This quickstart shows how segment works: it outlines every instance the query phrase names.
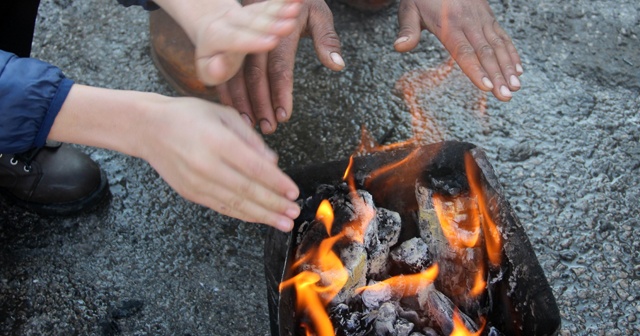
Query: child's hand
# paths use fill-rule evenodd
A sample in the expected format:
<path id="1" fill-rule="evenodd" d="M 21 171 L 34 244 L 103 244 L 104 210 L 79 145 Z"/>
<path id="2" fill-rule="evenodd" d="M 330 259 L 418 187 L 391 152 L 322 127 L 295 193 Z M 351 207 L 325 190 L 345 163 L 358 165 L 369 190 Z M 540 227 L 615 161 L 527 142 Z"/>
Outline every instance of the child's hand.
<path id="1" fill-rule="evenodd" d="M 157 0 L 156 2 L 183 28 L 195 46 L 195 58 L 196 71 L 200 80 L 207 85 L 217 85 L 230 79 L 239 69 L 247 53 L 255 53 L 268 51 L 276 47 L 282 38 L 292 33 L 296 26 L 296 19 L 301 7 L 300 0 L 271 0 L 242 7 L 236 0 Z"/>

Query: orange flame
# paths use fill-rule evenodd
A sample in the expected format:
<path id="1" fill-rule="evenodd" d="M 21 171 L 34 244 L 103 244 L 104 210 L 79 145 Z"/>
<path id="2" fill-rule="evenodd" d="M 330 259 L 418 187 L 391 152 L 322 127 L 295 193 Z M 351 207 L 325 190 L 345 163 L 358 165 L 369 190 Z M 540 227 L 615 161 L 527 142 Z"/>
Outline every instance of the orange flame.
<path id="1" fill-rule="evenodd" d="M 351 168 L 353 163 L 352 157 L 343 178 L 347 180 L 350 187 L 351 201 L 359 216 L 354 222 L 347 223 L 339 234 L 331 237 L 331 232 L 335 216 L 331 204 L 327 199 L 321 202 L 316 213 L 315 219 L 323 224 L 329 237 L 323 240 L 316 249 L 311 250 L 297 260 L 292 267 L 296 269 L 301 267 L 305 269 L 293 277 L 280 283 L 280 291 L 289 286 L 295 286 L 297 311 L 305 311 L 313 325 L 301 324 L 307 335 L 311 335 L 315 332 L 318 336 L 335 336 L 333 326 L 325 308 L 346 284 L 349 278 L 349 274 L 339 257 L 333 250 L 333 246 L 341 239 L 346 238 L 356 241 L 363 242 L 367 226 L 376 214 L 372 209 L 368 209 L 363 199 L 358 196 Z"/>
<path id="2" fill-rule="evenodd" d="M 480 222 L 476 207 L 473 206 L 472 199 L 468 199 L 460 197 L 456 197 L 449 201 L 443 196 L 434 193 L 433 198 L 434 208 L 442 229 L 443 233 L 451 245 L 461 248 L 476 246 L 480 235 Z"/>
<path id="3" fill-rule="evenodd" d="M 334 219 L 334 215 L 332 207 L 329 201 L 325 199 L 320 204 L 316 213 L 316 218 L 323 223 L 327 231 L 327 235 L 331 236 L 331 230 Z"/>
<path id="4" fill-rule="evenodd" d="M 407 140 L 384 145 L 380 145 L 373 137 L 366 128 L 367 127 L 361 126 L 361 135 L 360 144 L 358 148 L 353 155 L 360 156 L 376 152 L 383 152 L 398 149 L 408 148 L 415 147 L 416 143 L 416 136 Z"/>
<path id="5" fill-rule="evenodd" d="M 427 269 L 417 274 L 405 275 L 400 275 L 389 278 L 375 284 L 356 288 L 355 293 L 359 294 L 366 290 L 378 291 L 382 289 L 383 284 L 389 285 L 394 293 L 398 293 L 402 297 L 406 297 L 416 295 L 421 290 L 435 281 L 439 272 L 438 264 L 435 264 Z"/>
<path id="6" fill-rule="evenodd" d="M 290 279 L 282 282 L 279 287 L 280 291 L 289 286 L 293 285 L 296 291 L 296 303 L 298 311 L 306 311 L 313 324 L 315 332 L 320 336 L 334 336 L 333 326 L 324 307 L 339 293 L 348 280 L 348 272 L 332 248 L 337 241 L 343 238 L 343 233 L 323 240 L 317 249 L 310 251 L 294 263 L 293 268 L 299 267 L 304 263 L 309 264 L 313 271 L 305 270 Z M 321 221 L 330 235 L 334 215 L 331 205 L 327 200 L 323 200 L 320 205 L 316 214 L 316 220 Z M 310 334 L 310 326 L 304 325 L 303 327 L 308 335 Z"/>
<path id="7" fill-rule="evenodd" d="M 450 336 L 477 336 L 481 335 L 482 331 L 484 328 L 486 322 L 483 318 L 482 324 L 478 331 L 474 333 L 468 330 L 463 322 L 457 309 L 453 312 L 453 329 Z"/>
<path id="8" fill-rule="evenodd" d="M 470 153 L 466 152 L 464 157 L 466 173 L 472 194 L 474 194 L 477 198 L 479 207 L 483 220 L 482 222 L 486 248 L 489 260 L 495 266 L 500 265 L 501 261 L 502 238 L 496 224 L 491 217 L 485 196 L 482 190 L 481 182 L 479 176 L 477 167 L 473 158 Z"/>
<path id="9" fill-rule="evenodd" d="M 353 162 L 353 156 L 354 155 L 350 156 L 348 165 L 343 176 L 343 181 L 346 181 L 349 187 L 351 194 L 352 198 L 354 198 L 356 191 L 355 180 L 353 175 L 351 171 L 352 170 Z"/>
<path id="10" fill-rule="evenodd" d="M 485 277 L 484 268 L 482 264 L 478 265 L 478 270 L 475 276 L 475 278 L 474 285 L 470 291 L 470 296 L 471 294 L 474 298 L 480 295 L 485 291 L 487 283 L 486 282 Z"/>

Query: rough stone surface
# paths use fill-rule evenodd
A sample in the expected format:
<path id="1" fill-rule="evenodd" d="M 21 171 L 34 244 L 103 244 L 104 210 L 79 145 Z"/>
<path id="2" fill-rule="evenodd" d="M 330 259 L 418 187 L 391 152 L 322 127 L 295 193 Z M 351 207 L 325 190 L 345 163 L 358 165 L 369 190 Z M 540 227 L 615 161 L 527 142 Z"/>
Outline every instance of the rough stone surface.
<path id="1" fill-rule="evenodd" d="M 439 85 L 421 93 L 420 104 L 434 116 L 444 138 L 473 142 L 486 150 L 509 200 L 523 224 L 555 293 L 563 320 L 561 335 L 638 335 L 640 308 L 640 70 L 640 4 L 637 0 L 491 1 L 491 7 L 520 50 L 524 66 L 523 87 L 508 104 L 488 97 L 485 114 L 475 113 L 473 102 L 480 94 L 456 67 Z M 145 162 L 106 150 L 82 148 L 107 171 L 113 196 L 110 204 L 90 214 L 65 218 L 41 218 L 0 203 L 0 335 L 264 335 L 270 332 L 262 258 L 263 228 L 224 217 L 179 198 Z M 360 125 L 365 125 L 377 140 L 386 135 L 386 144 L 411 136 L 411 121 L 405 101 L 394 90 L 395 81 L 409 69 L 436 67 L 448 57 L 436 38 L 426 33 L 417 51 L 402 55 L 392 51 L 397 27 L 397 5 L 377 14 L 364 14 L 331 2 L 347 68 L 336 74 L 319 65 L 310 40 L 302 41 L 297 58 L 293 119 L 266 140 L 280 155 L 283 168 L 345 158 L 358 146 Z M 153 66 L 149 53 L 147 12 L 134 8 L 122 8 L 113 0 L 43 0 L 36 32 L 34 55 L 61 67 L 69 77 L 82 84 L 174 94 Z M 119 319 L 112 312 L 136 301 Z"/>

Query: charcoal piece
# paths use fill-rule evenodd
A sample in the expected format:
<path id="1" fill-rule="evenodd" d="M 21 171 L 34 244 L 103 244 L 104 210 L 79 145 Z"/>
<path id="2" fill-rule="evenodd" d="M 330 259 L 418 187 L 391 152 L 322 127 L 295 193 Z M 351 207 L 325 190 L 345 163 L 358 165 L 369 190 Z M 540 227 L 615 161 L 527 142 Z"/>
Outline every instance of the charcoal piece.
<path id="1" fill-rule="evenodd" d="M 363 190 L 358 190 L 353 198 L 351 193 L 344 195 L 335 195 L 329 199 L 333 208 L 335 218 L 331 231 L 333 236 L 343 231 L 348 239 L 357 241 L 362 243 L 366 246 L 377 243 L 377 234 L 378 226 L 375 206 L 371 194 Z"/>
<path id="2" fill-rule="evenodd" d="M 486 295 L 472 295 L 471 291 L 479 273 L 486 279 L 486 255 L 481 232 L 478 232 L 478 238 L 473 246 L 469 247 L 454 245 L 446 237 L 434 207 L 434 192 L 417 182 L 416 187 L 416 195 L 419 206 L 419 213 L 418 218 L 420 234 L 429 247 L 434 262 L 439 264 L 439 275 L 435 282 L 436 288 L 452 300 L 456 306 L 465 312 L 477 312 L 486 310 L 488 305 Z M 463 222 L 469 219 L 469 213 L 477 210 L 477 201 L 468 194 L 462 194 L 454 198 L 442 198 L 441 202 L 446 210 L 455 215 L 451 224 L 455 228 L 459 239 L 460 236 L 469 237 L 470 232 Z"/>
<path id="3" fill-rule="evenodd" d="M 377 244 L 373 249 L 367 250 L 368 260 L 368 271 L 367 278 L 375 280 L 382 280 L 388 277 L 388 271 L 389 265 L 388 261 L 389 255 L 389 246 L 385 244 Z"/>
<path id="4" fill-rule="evenodd" d="M 428 245 L 420 237 L 415 237 L 404 242 L 390 252 L 390 259 L 391 265 L 390 269 L 391 275 L 406 274 L 412 274 L 419 273 L 429 267 L 432 263 L 432 259 L 430 254 Z"/>
<path id="5" fill-rule="evenodd" d="M 427 336 L 440 336 L 440 335 L 437 331 L 432 328 L 428 327 L 425 327 L 423 330 L 424 335 Z"/>
<path id="6" fill-rule="evenodd" d="M 429 321 L 424 317 L 419 314 L 412 308 L 407 308 L 403 301 L 397 311 L 398 316 L 410 322 L 415 326 L 422 327 L 426 326 Z"/>
<path id="7" fill-rule="evenodd" d="M 347 186 L 343 183 L 341 184 L 336 185 L 330 184 L 320 184 L 316 189 L 315 196 L 319 197 L 323 199 L 327 199 L 334 195 L 340 191 L 342 191 L 342 194 L 346 193 L 349 190 L 344 188 Z M 316 203 L 316 207 L 317 209 L 317 205 Z"/>
<path id="8" fill-rule="evenodd" d="M 488 329 L 487 336 L 505 336 L 505 334 L 498 330 L 496 327 L 492 326 Z"/>
<path id="9" fill-rule="evenodd" d="M 366 277 L 367 271 L 367 258 L 366 251 L 363 245 L 359 243 L 352 242 L 352 243 L 342 247 L 339 249 L 340 253 L 339 257 L 348 272 L 349 276 L 344 286 L 332 301 L 333 304 L 342 303 L 346 303 L 350 302 L 351 298 L 355 296 L 355 289 L 361 287 L 365 286 L 367 281 Z"/>
<path id="10" fill-rule="evenodd" d="M 394 326 L 397 316 L 396 312 L 396 308 L 394 304 L 387 302 L 380 307 L 375 314 L 375 318 L 374 327 L 375 335 L 386 336 L 390 336 L 395 335 L 395 331 Z"/>
<path id="11" fill-rule="evenodd" d="M 402 318 L 397 318 L 394 324 L 395 334 L 397 336 L 408 336 L 414 328 L 414 324 Z"/>
<path id="12" fill-rule="evenodd" d="M 445 176 L 443 179 L 441 176 L 430 176 L 429 182 L 433 188 L 438 190 L 448 196 L 455 196 L 462 192 L 462 190 L 467 189 L 466 180 L 460 179 L 457 181 L 449 179 L 449 176 Z"/>
<path id="13" fill-rule="evenodd" d="M 332 307 L 329 311 L 329 315 L 335 330 L 337 336 L 363 336 L 367 334 L 367 326 L 364 320 L 362 311 L 354 311 L 347 305 L 342 303 Z"/>
<path id="14" fill-rule="evenodd" d="M 418 301 L 423 311 L 432 320 L 432 326 L 445 335 L 450 335 L 453 329 L 453 314 L 457 307 L 455 305 L 446 295 L 439 291 L 433 286 L 433 285 L 429 285 L 418 292 Z M 462 312 L 458 311 L 458 313 L 466 327 L 468 331 L 475 332 L 479 329 L 473 320 Z"/>
<path id="15" fill-rule="evenodd" d="M 303 223 L 308 227 L 302 237 L 299 237 L 299 242 L 296 250 L 295 259 L 298 260 L 302 258 L 305 254 L 319 246 L 320 242 L 329 237 L 328 236 L 327 231 L 322 222 L 315 220 Z"/>
<path id="16" fill-rule="evenodd" d="M 402 226 L 401 219 L 400 215 L 396 212 L 383 208 L 378 208 L 376 213 L 378 225 L 378 239 L 380 243 L 388 246 L 393 247 L 398 241 L 398 240 Z"/>
<path id="17" fill-rule="evenodd" d="M 419 332 L 413 332 L 408 336 L 424 336 L 424 334 Z M 435 336 L 438 336 L 436 333 Z"/>
<path id="18" fill-rule="evenodd" d="M 396 244 L 399 237 L 402 224 L 398 213 L 382 208 L 377 208 L 376 217 L 376 221 L 378 226 L 376 239 L 372 239 L 367 247 L 368 257 L 368 264 L 369 268 L 368 278 L 376 280 L 381 280 L 387 278 L 389 265 L 388 260 L 390 248 Z"/>
<path id="19" fill-rule="evenodd" d="M 392 299 L 393 293 L 390 285 L 382 282 L 369 281 L 368 288 L 361 292 L 362 301 L 365 306 L 370 309 L 377 309 L 384 303 Z"/>

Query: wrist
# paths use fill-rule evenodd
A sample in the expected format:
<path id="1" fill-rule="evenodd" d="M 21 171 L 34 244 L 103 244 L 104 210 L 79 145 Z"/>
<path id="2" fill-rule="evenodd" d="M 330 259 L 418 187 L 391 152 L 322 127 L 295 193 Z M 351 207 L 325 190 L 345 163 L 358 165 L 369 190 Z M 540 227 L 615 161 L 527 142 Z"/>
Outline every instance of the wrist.
<path id="1" fill-rule="evenodd" d="M 118 151 L 131 156 L 144 157 L 147 142 L 154 140 L 148 137 L 154 134 L 148 129 L 152 127 L 156 109 L 160 109 L 169 98 L 153 93 L 104 89 L 75 84 L 72 88 L 54 122 L 49 134 L 48 139 L 108 149 Z"/>

